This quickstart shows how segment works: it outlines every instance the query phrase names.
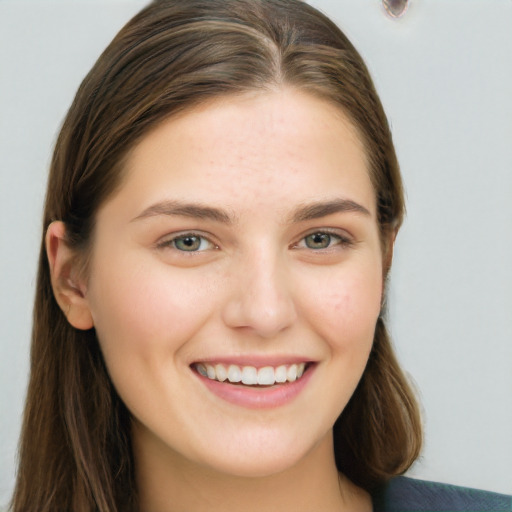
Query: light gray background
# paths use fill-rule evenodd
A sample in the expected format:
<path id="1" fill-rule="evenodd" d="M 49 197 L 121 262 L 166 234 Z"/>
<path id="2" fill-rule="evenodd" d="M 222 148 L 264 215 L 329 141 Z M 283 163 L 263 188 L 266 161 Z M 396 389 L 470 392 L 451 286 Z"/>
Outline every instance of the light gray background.
<path id="1" fill-rule="evenodd" d="M 512 0 L 412 0 L 408 14 L 398 21 L 387 17 L 379 0 L 313 0 L 313 4 L 331 15 L 352 39 L 369 65 L 392 125 L 408 195 L 408 217 L 398 239 L 390 292 L 391 327 L 399 358 L 416 383 L 424 410 L 426 442 L 422 457 L 410 472 L 412 476 L 512 493 L 512 117 Z M 83 76 L 115 33 L 146 2 L 138 0 L 82 0 L 36 1 L 0 0 L 0 400 L 0 505 L 9 499 L 14 480 L 14 461 L 27 376 L 32 301 L 40 233 L 40 218 L 51 148 L 62 119 Z"/>

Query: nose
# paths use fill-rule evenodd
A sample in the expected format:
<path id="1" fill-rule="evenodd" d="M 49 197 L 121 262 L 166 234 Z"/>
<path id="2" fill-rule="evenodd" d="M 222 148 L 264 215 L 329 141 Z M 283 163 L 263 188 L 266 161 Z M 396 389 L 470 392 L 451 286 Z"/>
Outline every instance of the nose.
<path id="1" fill-rule="evenodd" d="M 271 256 L 260 251 L 245 259 L 231 273 L 229 295 L 224 305 L 223 314 L 224 323 L 231 328 L 248 331 L 262 338 L 272 338 L 293 324 L 297 317 L 291 277 L 285 263 L 276 256 Z"/>

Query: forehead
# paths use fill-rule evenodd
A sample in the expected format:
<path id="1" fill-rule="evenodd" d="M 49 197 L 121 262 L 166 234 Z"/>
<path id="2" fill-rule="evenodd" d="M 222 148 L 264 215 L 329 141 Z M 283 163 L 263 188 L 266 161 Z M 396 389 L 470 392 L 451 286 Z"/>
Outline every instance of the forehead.
<path id="1" fill-rule="evenodd" d="M 149 203 L 160 200 L 167 194 L 172 199 L 192 199 L 199 202 L 214 203 L 218 201 L 225 208 L 231 207 L 240 211 L 250 207 L 264 208 L 281 204 L 283 208 L 290 202 L 310 201 L 319 197 L 346 195 L 363 203 L 373 213 L 375 209 L 375 202 L 364 149 L 356 130 L 341 110 L 329 102 L 299 91 L 284 89 L 279 91 L 261 92 L 220 98 L 168 119 L 157 126 L 132 149 L 125 160 L 124 181 L 121 192 L 132 196 L 132 205 L 140 209 Z"/>

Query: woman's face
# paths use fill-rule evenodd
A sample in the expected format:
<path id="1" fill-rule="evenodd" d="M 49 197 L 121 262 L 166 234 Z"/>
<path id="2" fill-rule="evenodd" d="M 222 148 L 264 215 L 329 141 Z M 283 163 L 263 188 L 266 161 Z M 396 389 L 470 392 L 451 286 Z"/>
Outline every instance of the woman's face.
<path id="1" fill-rule="evenodd" d="M 343 114 L 330 104 L 298 91 L 286 90 L 224 98 L 164 122 L 145 137 L 128 155 L 124 185 L 98 211 L 86 297 L 111 379 L 134 419 L 135 456 L 199 465 L 230 474 L 251 476 L 271 474 L 293 466 L 318 447 L 331 442 L 331 428 L 355 389 L 367 362 L 381 303 L 383 275 L 375 199 L 361 143 Z"/>

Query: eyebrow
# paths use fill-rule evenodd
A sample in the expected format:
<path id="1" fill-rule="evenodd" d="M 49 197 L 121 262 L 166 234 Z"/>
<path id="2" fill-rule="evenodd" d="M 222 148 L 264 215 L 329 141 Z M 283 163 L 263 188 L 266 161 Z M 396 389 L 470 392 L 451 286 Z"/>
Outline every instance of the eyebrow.
<path id="1" fill-rule="evenodd" d="M 291 217 L 291 222 L 294 223 L 322 218 L 332 214 L 348 212 L 349 213 L 357 213 L 366 216 L 372 216 L 369 210 L 355 201 L 347 199 L 334 199 L 334 200 L 314 202 L 301 206 L 294 211 Z"/>
<path id="2" fill-rule="evenodd" d="M 223 209 L 207 206 L 200 203 L 187 203 L 175 200 L 166 200 L 154 204 L 145 209 L 142 213 L 135 217 L 132 221 L 161 215 L 170 216 L 182 216 L 197 219 L 214 220 L 212 221 L 230 225 L 235 223 L 235 217 Z M 347 199 L 335 199 L 333 200 L 312 202 L 298 207 L 289 218 L 289 223 L 295 223 L 322 218 L 337 213 L 356 213 L 371 217 L 369 210 L 355 201 Z"/>
<path id="3" fill-rule="evenodd" d="M 150 206 L 132 220 L 133 221 L 150 217 L 162 215 L 171 216 L 182 216 L 197 219 L 202 219 L 211 220 L 225 224 L 234 224 L 234 217 L 223 210 L 198 203 L 185 203 L 180 201 L 170 200 L 166 200 Z"/>

